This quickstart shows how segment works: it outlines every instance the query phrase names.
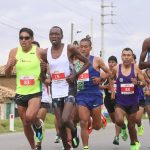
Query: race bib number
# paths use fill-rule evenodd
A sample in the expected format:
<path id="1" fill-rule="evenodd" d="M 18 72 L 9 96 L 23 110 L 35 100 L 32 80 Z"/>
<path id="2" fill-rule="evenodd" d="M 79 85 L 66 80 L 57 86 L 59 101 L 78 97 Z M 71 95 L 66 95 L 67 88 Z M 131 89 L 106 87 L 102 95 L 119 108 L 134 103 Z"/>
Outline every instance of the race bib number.
<path id="1" fill-rule="evenodd" d="M 57 81 L 61 80 L 65 80 L 65 73 L 53 73 L 52 76 L 52 80 Z"/>
<path id="2" fill-rule="evenodd" d="M 20 79 L 20 85 L 23 86 L 30 86 L 34 85 L 35 81 L 34 76 L 21 76 Z"/>
<path id="3" fill-rule="evenodd" d="M 87 69 L 85 72 L 81 74 L 78 78 L 78 81 L 89 81 L 89 71 Z"/>
<path id="4" fill-rule="evenodd" d="M 134 94 L 134 84 L 130 83 L 132 84 L 121 84 L 121 94 L 125 94 L 126 95 L 130 94 Z"/>

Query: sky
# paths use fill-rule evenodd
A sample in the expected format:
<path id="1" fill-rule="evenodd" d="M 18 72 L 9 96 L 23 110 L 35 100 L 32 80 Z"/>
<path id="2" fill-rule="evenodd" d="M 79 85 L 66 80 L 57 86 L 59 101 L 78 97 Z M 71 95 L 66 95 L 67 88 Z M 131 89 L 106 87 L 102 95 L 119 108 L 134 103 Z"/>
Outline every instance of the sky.
<path id="1" fill-rule="evenodd" d="M 49 37 L 49 31 L 51 27 L 56 25 L 62 27 L 64 34 L 63 42 L 69 44 L 71 41 L 71 24 L 74 23 L 74 40 L 80 40 L 88 34 L 93 35 L 92 42 L 92 53 L 97 56 L 99 56 L 101 47 L 101 0 L 16 0 L 12 1 L 8 0 L 0 0 L 0 65 L 6 64 L 9 52 L 13 48 L 19 46 L 19 34 L 18 36 L 19 30 L 23 27 L 27 27 L 32 29 L 35 33 L 34 39 L 39 42 L 42 48 L 50 47 Z M 107 7 L 104 10 L 105 14 L 110 14 L 112 10 L 115 15 L 113 18 L 110 16 L 105 16 L 104 22 L 110 23 L 112 19 L 115 24 L 106 24 L 104 27 L 104 59 L 106 63 L 109 56 L 113 55 L 117 56 L 117 57 L 120 62 L 120 56 L 122 49 L 126 47 L 130 47 L 139 58 L 141 52 L 142 46 L 144 39 L 150 36 L 150 18 L 149 20 L 150 12 L 149 8 L 150 4 L 150 0 L 104 0 L 104 5 L 110 6 L 112 2 L 115 8 Z M 82 31 L 78 34 L 77 31 Z"/>

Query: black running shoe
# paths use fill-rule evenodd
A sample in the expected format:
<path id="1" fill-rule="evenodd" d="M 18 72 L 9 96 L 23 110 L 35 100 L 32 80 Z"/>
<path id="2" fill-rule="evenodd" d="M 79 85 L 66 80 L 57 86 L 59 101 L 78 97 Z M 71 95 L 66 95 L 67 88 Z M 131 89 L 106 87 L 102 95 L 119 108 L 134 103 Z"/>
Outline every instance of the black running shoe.
<path id="1" fill-rule="evenodd" d="M 115 136 L 113 143 L 115 145 L 119 145 L 119 137 Z"/>

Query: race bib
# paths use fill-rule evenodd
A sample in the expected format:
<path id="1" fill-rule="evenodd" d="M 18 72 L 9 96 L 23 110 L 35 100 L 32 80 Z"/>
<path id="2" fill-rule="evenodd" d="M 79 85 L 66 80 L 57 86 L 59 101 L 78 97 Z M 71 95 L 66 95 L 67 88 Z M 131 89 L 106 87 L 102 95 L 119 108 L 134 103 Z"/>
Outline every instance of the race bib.
<path id="1" fill-rule="evenodd" d="M 61 80 L 65 80 L 65 73 L 59 72 L 57 73 L 53 73 L 52 76 L 52 80 L 57 81 Z"/>
<path id="2" fill-rule="evenodd" d="M 134 94 L 134 84 L 130 83 L 128 84 L 121 84 L 121 94 L 125 94 L 126 95 L 130 94 Z"/>
<path id="3" fill-rule="evenodd" d="M 87 69 L 85 72 L 81 74 L 78 78 L 77 85 L 77 90 L 80 91 L 80 90 L 84 90 L 84 83 L 85 81 L 89 81 L 89 72 Z"/>
<path id="4" fill-rule="evenodd" d="M 30 86 L 34 85 L 35 81 L 34 76 L 21 76 L 20 79 L 20 85 L 23 86 Z"/>
<path id="5" fill-rule="evenodd" d="M 80 75 L 79 74 L 78 81 L 89 81 L 89 71 L 87 69 L 85 72 Z"/>

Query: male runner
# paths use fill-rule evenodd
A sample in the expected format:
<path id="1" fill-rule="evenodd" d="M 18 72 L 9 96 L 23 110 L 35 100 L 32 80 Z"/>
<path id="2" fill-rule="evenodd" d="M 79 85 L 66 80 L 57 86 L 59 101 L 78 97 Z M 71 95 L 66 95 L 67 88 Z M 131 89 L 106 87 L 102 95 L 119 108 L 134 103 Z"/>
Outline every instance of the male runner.
<path id="1" fill-rule="evenodd" d="M 131 142 L 130 145 L 130 150 L 139 150 L 140 146 L 140 143 L 138 142 L 137 135 L 135 127 L 136 119 L 136 112 L 137 112 L 139 108 L 138 103 L 138 84 L 142 85 L 144 82 L 144 78 L 139 69 L 137 65 L 132 63 L 133 59 L 133 53 L 132 49 L 128 48 L 126 48 L 122 50 L 121 59 L 122 57 L 122 64 L 113 68 L 113 77 L 116 77 L 117 90 L 116 97 L 115 115 L 116 119 L 116 124 L 121 127 L 121 135 L 124 140 L 127 140 L 128 136 L 126 130 L 126 126 L 124 122 L 124 117 L 126 116 L 128 123 L 128 128 Z M 142 81 L 140 82 L 137 81 L 137 77 L 138 75 L 138 79 Z M 112 97 L 114 95 L 113 93 Z"/>
<path id="2" fill-rule="evenodd" d="M 71 147 L 67 140 L 66 127 L 70 128 L 71 129 L 72 137 L 72 143 L 73 147 L 77 147 L 79 143 L 79 139 L 77 135 L 77 128 L 75 127 L 73 122 L 71 118 L 72 110 L 74 106 L 75 102 L 76 90 L 76 80 L 78 76 L 88 68 L 89 64 L 88 59 L 79 53 L 76 47 L 72 45 L 69 45 L 62 43 L 63 33 L 62 29 L 57 26 L 55 26 L 50 29 L 49 36 L 50 41 L 52 45 L 52 47 L 48 49 L 47 54 L 47 58 L 49 65 L 50 69 L 50 73 L 52 81 L 51 85 L 52 97 L 52 102 L 55 113 L 58 123 L 60 134 L 63 144 L 65 150 L 69 150 Z M 84 61 L 84 65 L 77 74 L 74 70 L 73 67 L 73 61 L 74 57 L 80 59 L 83 63 Z"/>
<path id="3" fill-rule="evenodd" d="M 32 124 L 35 125 L 36 131 L 36 135 L 39 139 L 39 141 L 42 137 L 42 128 L 43 122 L 42 120 L 37 118 L 37 116 L 41 103 L 42 89 L 42 85 L 40 80 L 38 79 L 44 80 L 43 76 L 45 76 L 42 72 L 41 74 L 41 69 L 40 65 L 42 58 L 42 53 L 43 49 L 37 48 L 38 47 L 32 45 L 33 37 L 33 32 L 31 29 L 27 28 L 22 28 L 19 32 L 19 38 L 20 46 L 11 50 L 9 54 L 9 56 L 7 64 L 5 70 L 5 74 L 8 75 L 10 74 L 14 66 L 16 67 L 16 80 L 17 84 L 15 100 L 16 103 L 18 108 L 18 112 L 23 124 L 24 130 L 24 132 L 29 142 L 31 147 L 33 150 L 37 150 L 34 140 L 34 133 L 31 126 Z"/>
<path id="4" fill-rule="evenodd" d="M 88 127 L 90 115 L 92 116 L 93 124 L 92 123 L 93 129 L 98 130 L 102 127 L 101 112 L 101 106 L 103 103 L 102 99 L 102 95 L 99 88 L 100 76 L 100 69 L 102 69 L 102 70 L 110 75 L 110 71 L 109 70 L 104 63 L 102 59 L 102 58 L 89 55 L 92 48 L 92 44 L 89 38 L 85 38 L 80 41 L 79 51 L 88 59 L 89 59 L 91 65 L 89 67 L 85 72 L 78 77 L 78 82 L 77 88 L 78 86 L 77 98 L 76 96 L 77 102 L 78 110 L 80 122 L 81 130 L 81 135 L 82 141 L 84 148 L 84 150 L 89 150 L 88 143 L 89 135 L 88 131 Z M 77 60 L 75 65 L 77 73 L 82 66 L 82 62 L 78 61 Z"/>

